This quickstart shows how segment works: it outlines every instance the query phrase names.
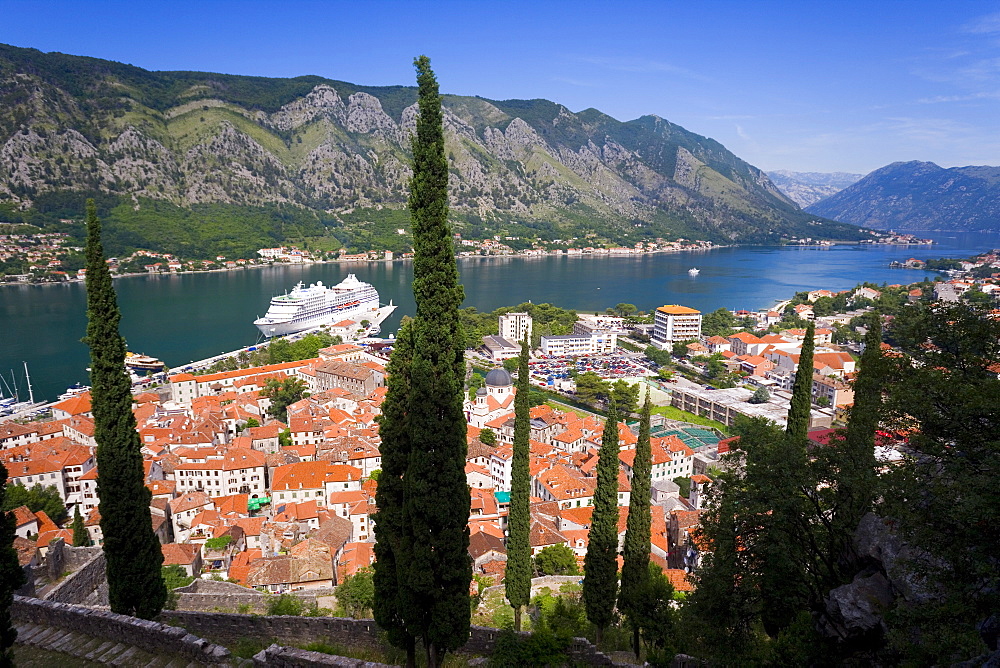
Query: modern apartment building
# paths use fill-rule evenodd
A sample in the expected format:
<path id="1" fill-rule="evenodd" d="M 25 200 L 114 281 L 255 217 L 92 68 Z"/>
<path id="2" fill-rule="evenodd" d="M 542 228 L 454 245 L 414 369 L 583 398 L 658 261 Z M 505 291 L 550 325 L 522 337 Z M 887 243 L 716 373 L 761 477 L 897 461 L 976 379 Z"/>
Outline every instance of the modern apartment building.
<path id="1" fill-rule="evenodd" d="M 513 343 L 518 344 L 527 336 L 529 340 L 529 345 L 532 334 L 532 318 L 528 313 L 522 312 L 518 313 L 516 312 L 499 316 L 499 336 L 504 338 Z"/>
<path id="2" fill-rule="evenodd" d="M 698 310 L 678 305 L 665 305 L 657 308 L 654 314 L 654 328 L 650 343 L 660 349 L 668 349 L 676 342 L 680 342 L 699 339 L 701 335 L 701 325 L 702 315 Z"/>

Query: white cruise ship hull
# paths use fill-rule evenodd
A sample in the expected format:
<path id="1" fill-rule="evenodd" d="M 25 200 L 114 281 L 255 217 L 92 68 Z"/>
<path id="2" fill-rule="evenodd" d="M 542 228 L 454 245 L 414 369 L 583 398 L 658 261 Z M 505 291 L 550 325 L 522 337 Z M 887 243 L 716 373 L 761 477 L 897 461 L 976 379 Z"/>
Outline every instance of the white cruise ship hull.
<path id="1" fill-rule="evenodd" d="M 346 320 L 359 321 L 372 318 L 378 311 L 378 293 L 371 285 L 358 281 L 352 273 L 343 282 L 329 289 L 320 283 L 304 288 L 299 284 L 290 294 L 274 298 L 266 315 L 253 323 L 265 337 L 283 336 Z"/>

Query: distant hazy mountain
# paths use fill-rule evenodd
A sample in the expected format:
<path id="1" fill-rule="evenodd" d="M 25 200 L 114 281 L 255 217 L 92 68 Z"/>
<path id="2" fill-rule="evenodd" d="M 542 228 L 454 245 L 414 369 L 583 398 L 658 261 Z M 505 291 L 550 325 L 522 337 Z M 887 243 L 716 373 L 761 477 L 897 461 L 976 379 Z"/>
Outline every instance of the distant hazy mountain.
<path id="1" fill-rule="evenodd" d="M 910 161 L 894 163 L 874 171 L 842 191 L 807 208 L 808 212 L 860 225 L 881 229 L 980 231 L 1000 231 L 1000 167 L 986 166 L 970 166 L 945 169 L 931 162 Z"/>
<path id="2" fill-rule="evenodd" d="M 785 170 L 775 170 L 767 173 L 772 182 L 785 194 L 803 209 L 846 188 L 861 179 L 863 175 L 840 172 L 830 173 L 806 172 L 796 172 Z"/>
<path id="3" fill-rule="evenodd" d="M 95 193 L 111 218 L 105 233 L 136 247 L 158 247 L 182 254 L 209 248 L 204 221 L 226 219 L 225 239 L 263 232 L 251 242 L 275 244 L 285 239 L 331 233 L 347 245 L 388 247 L 404 224 L 410 164 L 409 138 L 415 127 L 415 87 L 372 87 L 310 76 L 282 79 L 197 72 L 154 72 L 116 62 L 0 45 L 0 200 L 52 217 L 68 217 L 82 208 L 81 195 Z M 656 236 L 771 243 L 787 237 L 859 238 L 865 234 L 853 226 L 818 219 L 799 210 L 763 173 L 716 142 L 653 115 L 622 123 L 592 108 L 576 113 L 543 99 L 498 101 L 447 95 L 443 99 L 451 210 L 456 230 L 470 239 L 496 235 L 551 238 L 587 237 L 627 244 Z M 250 209 L 271 222 L 247 225 Z"/>

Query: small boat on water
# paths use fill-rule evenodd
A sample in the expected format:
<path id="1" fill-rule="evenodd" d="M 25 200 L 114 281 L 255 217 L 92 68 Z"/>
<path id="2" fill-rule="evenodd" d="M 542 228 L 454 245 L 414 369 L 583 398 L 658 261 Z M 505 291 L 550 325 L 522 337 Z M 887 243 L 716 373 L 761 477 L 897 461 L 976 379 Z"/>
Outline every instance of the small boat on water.
<path id="1" fill-rule="evenodd" d="M 697 268 L 692 268 L 688 270 L 688 274 L 691 276 L 697 276 L 700 272 L 701 271 Z"/>
<path id="2" fill-rule="evenodd" d="M 157 372 L 162 371 L 164 367 L 164 363 L 158 359 L 145 355 L 130 352 L 126 352 L 124 364 L 130 370 L 140 372 L 152 371 Z"/>
<path id="3" fill-rule="evenodd" d="M 61 401 L 68 399 L 88 391 L 92 388 L 85 386 L 79 383 L 77 383 L 70 387 L 63 393 L 58 396 L 58 400 Z"/>

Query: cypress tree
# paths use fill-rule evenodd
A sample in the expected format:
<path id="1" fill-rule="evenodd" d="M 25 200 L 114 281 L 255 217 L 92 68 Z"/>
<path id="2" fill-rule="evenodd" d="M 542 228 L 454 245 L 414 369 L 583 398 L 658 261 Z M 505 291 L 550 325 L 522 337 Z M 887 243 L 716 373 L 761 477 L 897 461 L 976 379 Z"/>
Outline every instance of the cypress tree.
<path id="1" fill-rule="evenodd" d="M 84 525 L 83 519 L 79 511 L 79 506 L 74 507 L 74 518 L 71 527 L 73 535 L 72 538 L 72 545 L 75 547 L 87 546 L 89 542 L 89 535 Z"/>
<path id="2" fill-rule="evenodd" d="M 130 382 L 124 368 L 125 343 L 119 332 L 120 313 L 109 270 L 105 261 L 101 240 L 101 227 L 93 200 L 88 200 L 87 207 L 86 283 L 88 303 L 88 323 L 86 340 L 91 354 L 92 411 L 94 416 L 98 472 L 97 485 L 111 608 L 114 612 L 150 619 L 158 615 L 167 599 L 167 592 L 161 576 L 163 557 L 159 542 L 152 529 L 150 510 L 151 493 L 145 486 L 141 445 L 133 413 Z"/>
<path id="3" fill-rule="evenodd" d="M 802 346 L 792 390 L 791 404 L 788 414 L 786 432 L 793 441 L 798 441 L 804 445 L 806 440 L 809 425 L 812 401 L 813 357 L 815 324 L 810 321 L 807 326 Z"/>
<path id="4" fill-rule="evenodd" d="M 790 625 L 801 611 L 807 609 L 821 551 L 817 544 L 816 526 L 808 521 L 813 515 L 816 485 L 814 473 L 808 462 L 806 446 L 812 401 L 813 356 L 815 324 L 808 322 L 792 390 L 791 404 L 784 437 L 750 455 L 755 462 L 753 479 L 771 478 L 766 486 L 761 486 L 769 512 L 759 519 L 759 555 L 761 562 L 761 618 L 765 631 L 773 638 Z"/>
<path id="5" fill-rule="evenodd" d="M 836 489 L 833 506 L 833 558 L 848 556 L 841 553 L 852 545 L 851 538 L 861 519 L 873 507 L 878 480 L 875 452 L 875 435 L 881 418 L 885 377 L 884 359 L 881 349 L 881 324 L 877 319 L 869 328 L 865 338 L 866 347 L 860 361 L 860 368 L 854 382 L 855 402 L 852 408 L 842 444 L 826 449 L 824 453 L 834 459 L 832 469 L 834 473 L 832 485 Z"/>
<path id="6" fill-rule="evenodd" d="M 402 447 L 407 463 L 401 474 L 400 515 L 395 541 L 382 532 L 392 550 L 394 578 L 380 577 L 376 597 L 396 596 L 395 611 L 380 611 L 382 618 L 398 619 L 409 636 L 423 640 L 429 666 L 439 666 L 446 652 L 462 646 L 468 640 L 471 612 L 468 590 L 473 570 L 468 550 L 470 497 L 465 472 L 467 449 L 464 409 L 464 335 L 458 311 L 465 294 L 459 281 L 447 216 L 447 164 L 444 152 L 443 120 L 437 82 L 425 55 L 414 60 L 418 75 L 418 103 L 417 132 L 412 142 L 414 165 L 409 204 L 413 228 L 415 316 L 410 326 L 411 350 L 406 387 L 398 389 L 398 406 L 382 420 L 383 446 L 387 451 Z M 405 427 L 393 423 L 405 415 Z M 402 428 L 407 432 L 402 446 L 399 442 Z"/>
<path id="7" fill-rule="evenodd" d="M 619 458 L 619 442 L 617 405 L 612 401 L 605 421 L 597 468 L 597 482 L 594 497 L 594 506 L 584 567 L 583 597 L 588 620 L 597 627 L 597 645 L 603 641 L 603 632 L 612 619 L 618 588 L 617 556 L 618 552 L 618 514 L 617 501 Z"/>
<path id="8" fill-rule="evenodd" d="M 412 359 L 411 320 L 405 317 L 396 339 L 393 352 L 387 367 L 387 393 L 379 417 L 381 445 L 381 470 L 376 491 L 377 511 L 372 519 L 376 538 L 373 582 L 375 589 L 373 615 L 380 628 L 387 633 L 388 642 L 407 651 L 407 666 L 415 666 L 415 642 L 413 636 L 407 632 L 400 607 L 399 578 L 405 577 L 404 569 L 400 567 L 397 555 L 403 550 L 402 543 L 407 533 L 403 521 L 403 478 L 408 464 L 411 446 L 407 418 L 410 381 L 410 366 Z"/>
<path id="9" fill-rule="evenodd" d="M 521 345 L 515 401 L 515 417 L 513 451 L 511 465 L 511 493 L 508 517 L 509 536 L 507 546 L 508 555 L 505 576 L 505 590 L 508 601 L 514 610 L 514 630 L 520 632 L 522 608 L 530 602 L 532 563 L 529 537 L 530 527 L 530 472 L 529 465 L 530 443 L 530 372 L 528 362 L 528 345 L 526 339 Z"/>
<path id="10" fill-rule="evenodd" d="M 11 613 L 14 592 L 25 583 L 24 573 L 19 563 L 17 553 L 13 546 L 16 528 L 16 520 L 13 513 L 0 511 L 0 666 L 13 666 L 13 645 L 17 637 L 17 631 L 12 622 Z M 0 461 L 0 508 L 4 508 L 8 471 Z"/>
<path id="11" fill-rule="evenodd" d="M 648 391 L 640 414 L 639 433 L 635 451 L 629 508 L 623 550 L 623 562 L 619 600 L 619 608 L 627 617 L 633 633 L 633 650 L 638 660 L 640 654 L 639 623 L 642 612 L 641 608 L 644 595 L 649 590 L 649 557 L 651 541 L 651 479 L 650 398 Z"/>

